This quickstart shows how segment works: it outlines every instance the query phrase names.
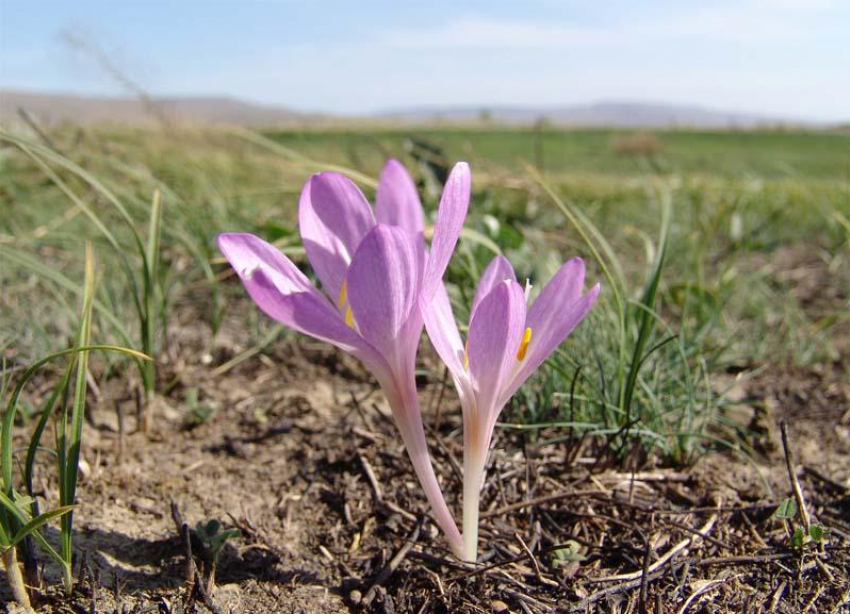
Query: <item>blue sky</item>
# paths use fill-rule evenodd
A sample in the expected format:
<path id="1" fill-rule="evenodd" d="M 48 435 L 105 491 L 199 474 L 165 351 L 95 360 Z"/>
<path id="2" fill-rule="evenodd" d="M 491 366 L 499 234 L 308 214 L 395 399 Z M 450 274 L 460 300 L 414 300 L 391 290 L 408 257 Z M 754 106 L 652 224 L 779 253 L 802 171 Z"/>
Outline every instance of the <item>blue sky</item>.
<path id="1" fill-rule="evenodd" d="M 111 95 L 127 92 L 90 57 L 62 41 L 67 31 L 103 50 L 120 69 L 154 95 L 226 95 L 305 110 L 351 113 L 435 105 L 467 106 L 580 104 L 601 99 L 695 104 L 713 108 L 795 118 L 842 120 L 850 117 L 850 3 L 846 0 L 706 0 L 702 2 L 655 0 L 592 2 L 572 0 L 386 2 L 163 0 L 0 0 L 0 87 Z"/>

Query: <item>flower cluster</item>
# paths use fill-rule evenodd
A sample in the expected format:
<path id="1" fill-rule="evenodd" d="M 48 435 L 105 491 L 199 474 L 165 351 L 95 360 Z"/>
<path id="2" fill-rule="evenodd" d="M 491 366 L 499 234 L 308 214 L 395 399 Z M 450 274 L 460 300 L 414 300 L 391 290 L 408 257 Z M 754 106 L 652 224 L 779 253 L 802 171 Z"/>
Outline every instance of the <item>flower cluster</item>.
<path id="1" fill-rule="evenodd" d="M 599 293 L 599 284 L 583 295 L 584 263 L 578 258 L 568 261 L 528 307 L 528 292 L 517 282 L 512 266 L 501 255 L 490 262 L 477 287 L 465 343 L 461 338 L 442 279 L 460 235 L 470 202 L 471 176 L 468 164 L 457 163 L 445 184 L 429 248 L 426 244 L 423 209 L 414 183 L 402 164 L 390 159 L 381 173 L 374 210 L 356 184 L 338 173 L 317 173 L 304 185 L 299 204 L 299 230 L 308 259 L 320 283 L 320 291 L 283 253 L 258 237 L 242 233 L 226 233 L 219 236 L 219 246 L 255 302 L 267 315 L 298 331 L 330 343 L 357 357 L 374 375 L 386 397 L 416 473 L 437 522 L 457 557 L 474 562 L 477 554 L 478 509 L 487 456 L 497 417 L 510 398 L 585 316 Z M 452 375 L 463 409 L 464 459 L 463 536 L 445 502 L 430 460 L 415 384 L 416 357 L 423 326 Z"/>

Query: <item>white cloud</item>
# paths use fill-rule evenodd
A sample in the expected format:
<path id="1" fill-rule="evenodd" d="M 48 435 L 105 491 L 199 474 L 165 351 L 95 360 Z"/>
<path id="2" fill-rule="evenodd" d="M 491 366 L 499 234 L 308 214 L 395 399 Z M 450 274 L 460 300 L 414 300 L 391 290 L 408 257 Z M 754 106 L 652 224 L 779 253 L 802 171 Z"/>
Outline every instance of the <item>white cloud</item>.
<path id="1" fill-rule="evenodd" d="M 432 48 L 497 48 L 504 49 L 553 47 L 568 44 L 592 44 L 613 41 L 616 33 L 565 24 L 550 24 L 534 22 L 502 21 L 471 17 L 462 18 L 439 27 L 427 30 L 400 29 L 388 32 L 382 42 L 392 47 L 425 49 Z"/>
<path id="2" fill-rule="evenodd" d="M 679 11 L 637 21 L 612 23 L 607 25 L 508 20 L 500 20 L 482 16 L 468 15 L 435 27 L 425 28 L 401 28 L 384 33 L 379 42 L 395 48 L 420 49 L 531 49 L 567 47 L 579 45 L 646 44 L 689 38 L 704 41 L 747 43 L 776 42 L 807 39 L 814 36 L 811 21 L 822 17 L 821 13 L 833 7 L 831 0 L 750 0 L 745 2 L 696 6 L 685 12 Z"/>

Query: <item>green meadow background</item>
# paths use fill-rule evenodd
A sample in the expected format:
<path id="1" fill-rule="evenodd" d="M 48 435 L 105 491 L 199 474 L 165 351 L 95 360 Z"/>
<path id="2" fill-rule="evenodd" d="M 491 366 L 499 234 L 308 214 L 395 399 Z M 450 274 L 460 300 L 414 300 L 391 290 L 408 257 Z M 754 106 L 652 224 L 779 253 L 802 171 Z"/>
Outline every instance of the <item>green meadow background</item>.
<path id="1" fill-rule="evenodd" d="M 311 173 L 331 168 L 349 173 L 371 199 L 382 163 L 391 156 L 401 159 L 415 176 L 432 221 L 445 173 L 457 159 L 472 163 L 474 193 L 467 229 L 447 277 L 459 320 L 465 321 L 475 279 L 497 251 L 509 256 L 521 275 L 539 287 L 567 257 L 582 255 L 588 263 L 588 278 L 605 286 L 598 308 L 503 414 L 504 428 L 529 430 L 533 436 L 577 437 L 577 432 L 606 442 L 613 455 L 624 455 L 636 441 L 662 459 L 687 462 L 709 446 L 739 446 L 740 425 L 727 421 L 724 412 L 738 401 L 728 394 L 735 373 L 781 365 L 811 366 L 846 359 L 850 217 L 850 143 L 846 131 L 759 130 L 737 131 L 563 129 L 541 124 L 531 128 L 354 126 L 266 131 L 194 129 L 65 128 L 46 134 L 24 131 L 5 134 L 0 155 L 0 278 L 3 289 L 0 345 L 8 358 L 23 363 L 72 343 L 78 318 L 85 238 L 95 242 L 99 275 L 93 337 L 160 355 L 181 323 L 178 315 L 191 306 L 213 356 L 218 335 L 233 319 L 253 332 L 245 360 L 289 334 L 257 315 L 231 277 L 214 244 L 221 231 L 251 231 L 273 242 L 306 267 L 296 228 L 298 192 Z M 152 232 L 162 233 L 158 253 L 143 276 L 144 250 Z M 117 374 L 135 368 L 125 356 L 98 357 Z M 152 209 L 155 191 L 161 192 L 161 211 Z M 152 380 L 145 385 L 167 391 L 167 383 Z"/>

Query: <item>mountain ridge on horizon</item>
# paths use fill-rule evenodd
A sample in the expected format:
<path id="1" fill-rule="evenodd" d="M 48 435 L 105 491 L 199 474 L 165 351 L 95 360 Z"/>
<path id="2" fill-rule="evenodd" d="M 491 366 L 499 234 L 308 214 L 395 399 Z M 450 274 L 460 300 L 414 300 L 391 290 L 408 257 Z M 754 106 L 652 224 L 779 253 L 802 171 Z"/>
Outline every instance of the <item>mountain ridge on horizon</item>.
<path id="1" fill-rule="evenodd" d="M 640 128 L 688 126 L 699 127 L 753 127 L 771 125 L 818 125 L 818 122 L 794 118 L 783 118 L 744 112 L 719 110 L 693 104 L 659 103 L 625 99 L 621 100 L 600 100 L 582 104 L 537 106 L 527 105 L 515 105 L 424 107 L 387 111 L 383 116 L 410 120 L 418 118 L 491 121 L 496 123 L 517 124 L 531 124 L 543 120 L 555 125 L 629 127 Z"/>
<path id="2" fill-rule="evenodd" d="M 394 109 L 365 114 L 335 114 L 297 111 L 283 106 L 256 103 L 231 96 L 177 96 L 138 98 L 38 92 L 0 88 L 0 124 L 19 120 L 19 108 L 48 124 L 67 122 L 84 124 L 113 123 L 137 125 L 153 124 L 164 119 L 197 123 L 274 127 L 325 123 L 376 121 L 393 124 L 418 123 L 500 125 L 532 125 L 542 119 L 552 125 L 568 127 L 663 128 L 683 127 L 704 128 L 751 128 L 775 126 L 829 127 L 831 123 L 798 119 L 780 118 L 750 113 L 721 111 L 690 104 L 667 104 L 622 100 L 607 100 L 585 104 L 540 106 L 524 105 L 428 105 L 405 109 Z"/>

